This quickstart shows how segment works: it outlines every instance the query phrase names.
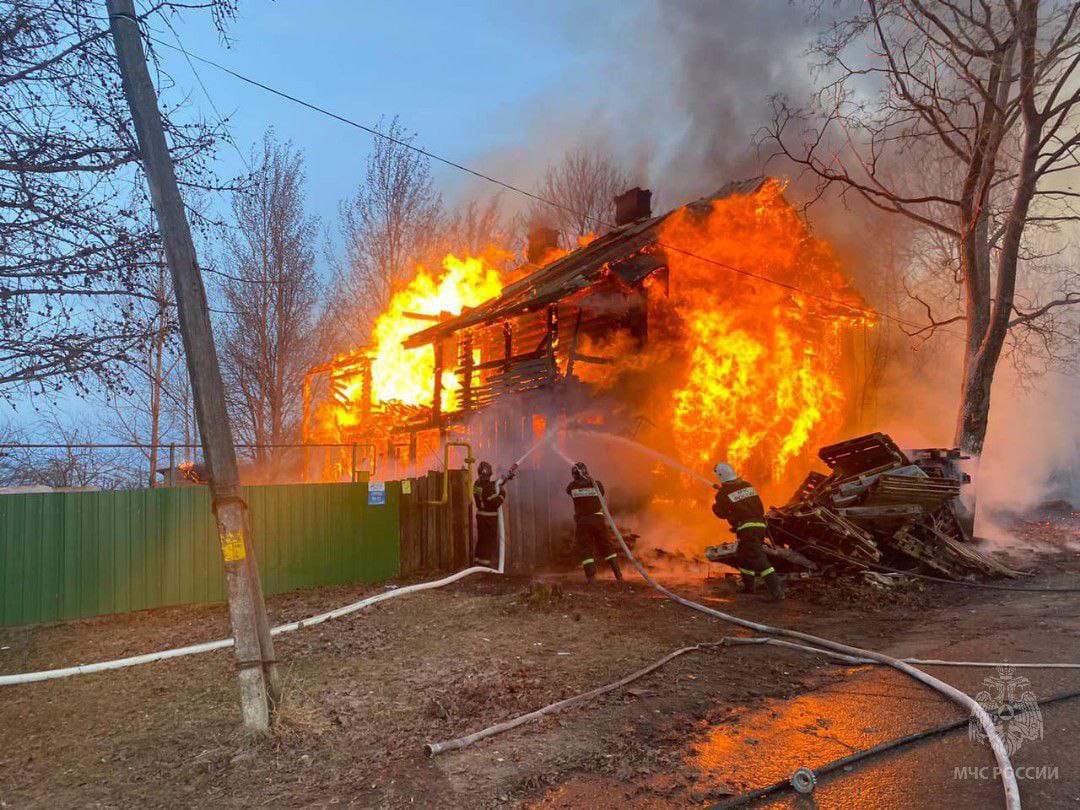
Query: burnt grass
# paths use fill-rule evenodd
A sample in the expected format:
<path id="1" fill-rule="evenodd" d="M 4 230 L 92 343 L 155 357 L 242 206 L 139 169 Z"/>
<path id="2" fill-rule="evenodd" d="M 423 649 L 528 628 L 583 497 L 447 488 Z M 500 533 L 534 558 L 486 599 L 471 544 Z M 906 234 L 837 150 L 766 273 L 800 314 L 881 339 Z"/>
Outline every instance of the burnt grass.
<path id="1" fill-rule="evenodd" d="M 341 804 L 366 807 L 535 805 L 556 806 L 647 801 L 642 806 L 687 805 L 718 799 L 724 788 L 698 789 L 696 773 L 684 765 L 687 741 L 720 723 L 737 723 L 740 711 L 774 697 L 788 697 L 845 674 L 833 663 L 799 653 L 744 646 L 688 654 L 625 688 L 589 704 L 434 759 L 423 754 L 424 743 L 457 737 L 622 677 L 676 648 L 743 632 L 671 603 L 637 580 L 621 588 L 608 580 L 587 588 L 575 572 L 527 578 L 480 575 L 440 590 L 405 596 L 338 620 L 276 638 L 285 684 L 271 734 L 253 738 L 240 732 L 231 650 L 121 670 L 1 689 L 0 722 L 7 743 L 0 752 L 0 806 L 287 806 Z M 991 605 L 995 593 L 922 584 L 888 593 L 851 580 L 794 583 L 789 601 L 779 606 L 730 593 L 725 582 L 695 577 L 674 586 L 679 592 L 746 617 L 797 628 L 878 649 L 916 629 L 932 606 Z M 55 625 L 0 630 L 0 673 L 20 672 L 101 660 L 218 638 L 228 633 L 224 605 L 166 609 Z M 307 591 L 269 600 L 275 625 L 353 601 L 376 588 L 348 587 Z M 1074 571 L 1076 554 L 1060 551 L 1052 558 L 1060 571 L 1064 554 Z M 1050 531 L 1040 522 L 1032 533 Z M 574 792 L 590 784 L 594 793 Z"/>

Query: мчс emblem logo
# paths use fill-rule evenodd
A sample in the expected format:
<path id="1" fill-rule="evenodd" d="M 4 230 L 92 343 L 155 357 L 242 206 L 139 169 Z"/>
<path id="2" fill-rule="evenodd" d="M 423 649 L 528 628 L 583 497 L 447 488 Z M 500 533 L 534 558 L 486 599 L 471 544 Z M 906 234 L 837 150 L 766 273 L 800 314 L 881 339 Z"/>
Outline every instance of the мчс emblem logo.
<path id="1" fill-rule="evenodd" d="M 987 688 L 976 695 L 975 700 L 990 716 L 998 733 L 1004 742 L 1010 756 L 1018 750 L 1024 741 L 1042 739 L 1044 730 L 1041 712 L 1036 696 L 1030 689 L 1030 680 L 1026 677 L 1017 675 L 1014 667 L 1004 666 L 998 668 L 997 675 L 984 678 L 983 683 Z M 976 718 L 972 717 L 969 724 L 969 739 L 987 742 L 987 736 Z"/>

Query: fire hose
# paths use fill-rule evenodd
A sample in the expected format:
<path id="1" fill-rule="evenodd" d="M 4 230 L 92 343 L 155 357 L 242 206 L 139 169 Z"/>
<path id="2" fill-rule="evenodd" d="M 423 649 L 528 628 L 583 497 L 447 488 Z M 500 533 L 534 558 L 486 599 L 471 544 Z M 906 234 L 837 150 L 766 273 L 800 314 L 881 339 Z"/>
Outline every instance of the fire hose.
<path id="1" fill-rule="evenodd" d="M 615 681 L 559 701 L 458 738 L 425 744 L 424 749 L 429 758 L 448 751 L 460 749 L 542 718 L 583 704 L 620 688 L 656 670 L 684 654 L 729 646 L 747 645 L 751 646 L 764 645 L 781 647 L 824 656 L 855 665 L 870 664 L 882 665 L 883 661 L 855 656 L 774 638 L 760 636 L 756 637 L 724 637 L 718 641 L 700 643 L 675 650 L 654 662 Z M 998 667 L 1007 665 L 1014 667 L 1080 669 L 1080 663 L 1027 663 L 952 661 L 907 658 L 899 660 L 911 664 L 976 667 Z"/>
<path id="2" fill-rule="evenodd" d="M 672 592 L 652 577 L 632 553 L 611 514 L 605 497 L 598 491 L 597 495 L 605 518 L 624 553 L 644 580 L 658 592 L 675 602 L 723 621 L 768 635 L 779 635 L 816 645 L 827 650 L 888 665 L 931 687 L 970 712 L 981 726 L 990 744 L 1001 775 L 1007 810 L 1018 810 L 1021 806 L 1018 786 L 1005 745 L 987 712 L 967 694 L 903 661 L 875 651 L 867 650 L 787 628 L 779 628 L 745 619 L 713 609 Z M 431 756 L 451 747 L 462 747 L 477 739 L 499 732 L 493 726 L 467 738 L 428 745 L 426 749 Z M 556 445 L 555 450 L 568 462 L 570 461 Z"/>
<path id="3" fill-rule="evenodd" d="M 235 643 L 231 637 L 157 652 L 83 665 L 9 675 L 0 675 L 0 686 L 28 683 L 112 670 L 229 648 Z M 383 601 L 416 592 L 442 587 L 476 573 L 503 573 L 496 569 L 479 566 L 473 566 L 441 579 L 405 586 L 371 596 L 341 607 L 294 622 L 277 626 L 271 629 L 271 634 L 276 635 L 295 631 L 347 615 Z"/>
<path id="4" fill-rule="evenodd" d="M 653 588 L 673 601 L 726 622 L 765 634 L 784 636 L 813 644 L 831 650 L 884 663 L 933 688 L 970 712 L 982 727 L 990 744 L 1001 775 L 1007 810 L 1018 810 L 1021 806 L 1018 786 L 1005 744 L 987 712 L 970 696 L 950 685 L 896 658 L 787 628 L 779 628 L 727 614 L 675 594 L 657 581 L 647 572 L 628 547 L 611 514 L 605 496 L 597 493 L 605 517 L 623 551 L 639 573 Z"/>
<path id="5" fill-rule="evenodd" d="M 440 579 L 396 588 L 302 620 L 277 626 L 271 629 L 272 636 L 292 632 L 350 614 L 375 604 L 404 595 L 446 586 L 477 573 L 505 573 L 506 543 L 502 512 L 500 508 L 498 525 L 499 539 L 499 567 L 474 566 Z M 162 651 L 76 666 L 8 675 L 0 675 L 0 686 L 21 684 L 62 678 L 78 675 L 112 670 L 229 648 L 235 643 L 231 637 Z M 527 450 L 510 468 L 514 472 L 538 447 L 550 440 L 553 434 L 549 433 Z"/>
<path id="6" fill-rule="evenodd" d="M 1080 587 L 1061 587 L 1031 588 L 1017 587 L 987 583 L 973 582 L 965 580 L 953 580 L 911 571 L 905 571 L 875 564 L 871 567 L 881 572 L 906 576 L 944 584 L 974 588 L 1021 593 L 1080 593 Z"/>
<path id="7" fill-rule="evenodd" d="M 926 738 L 943 735 L 968 724 L 968 719 L 960 719 L 879 744 L 867 749 L 861 750 L 813 769 L 801 768 L 788 780 L 783 780 L 725 800 L 712 806 L 709 810 L 728 810 L 789 789 L 793 789 L 800 793 L 811 793 L 816 785 L 818 778 L 877 755 L 909 745 Z M 1073 690 L 1036 701 L 1038 705 L 1042 707 L 1080 697 L 1080 690 Z"/>
<path id="8" fill-rule="evenodd" d="M 1019 792 L 1004 745 L 987 713 L 966 694 L 899 659 L 785 628 L 776 628 L 721 612 L 675 594 L 652 578 L 632 553 L 612 517 L 604 497 L 600 501 L 604 515 L 627 557 L 650 586 L 671 600 L 719 619 L 763 633 L 786 636 L 820 645 L 826 649 L 812 651 L 840 653 L 870 662 L 887 664 L 932 687 L 972 712 L 986 733 L 1000 768 L 1005 791 L 1007 808 L 1020 808 Z M 95 664 L 0 677 L 0 685 L 38 681 L 91 672 L 113 669 L 225 648 L 232 645 L 232 638 Z M 294 631 L 351 613 L 378 602 L 405 594 L 444 586 L 475 573 L 503 573 L 499 570 L 477 566 L 456 573 L 443 579 L 407 586 L 360 600 L 349 605 L 302 620 L 273 628 L 272 634 Z M 675 656 L 703 647 L 698 645 L 677 651 L 659 662 L 616 683 L 554 705 L 566 708 L 611 690 L 662 665 Z M 491 733 L 514 727 L 552 709 L 548 707 L 518 719 Z M 449 749 L 450 743 L 428 745 L 430 755 Z M 518 464 L 550 438 L 550 434 L 539 441 L 519 459 Z M 500 564 L 503 559 L 505 539 L 500 524 Z M 469 737 L 482 738 L 483 731 Z"/>

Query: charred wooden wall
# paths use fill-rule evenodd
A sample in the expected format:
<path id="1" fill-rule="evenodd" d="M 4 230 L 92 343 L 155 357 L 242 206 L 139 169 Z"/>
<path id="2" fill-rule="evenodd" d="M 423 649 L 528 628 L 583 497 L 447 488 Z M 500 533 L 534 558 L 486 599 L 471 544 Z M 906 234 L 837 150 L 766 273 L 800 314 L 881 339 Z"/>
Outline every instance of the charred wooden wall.
<path id="1" fill-rule="evenodd" d="M 572 506 L 563 489 L 569 480 L 569 467 L 547 445 L 538 449 L 525 460 L 516 478 L 507 485 L 507 501 L 503 508 L 507 543 L 507 569 L 512 572 L 523 573 L 551 567 L 566 555 L 572 535 Z M 525 403 L 519 403 L 512 414 L 491 415 L 472 431 L 474 454 L 479 460 L 488 460 L 495 466 L 497 473 L 504 470 L 527 449 L 543 436 L 549 426 L 543 417 L 534 416 Z"/>
<path id="2" fill-rule="evenodd" d="M 408 574 L 426 571 L 444 571 L 460 569 L 469 565 L 472 557 L 472 541 L 470 499 L 468 488 L 467 473 L 463 470 L 450 470 L 449 501 L 445 504 L 432 503 L 442 498 L 445 474 L 439 471 L 429 472 L 425 475 L 408 479 L 408 487 L 402 487 L 400 507 L 401 574 Z"/>

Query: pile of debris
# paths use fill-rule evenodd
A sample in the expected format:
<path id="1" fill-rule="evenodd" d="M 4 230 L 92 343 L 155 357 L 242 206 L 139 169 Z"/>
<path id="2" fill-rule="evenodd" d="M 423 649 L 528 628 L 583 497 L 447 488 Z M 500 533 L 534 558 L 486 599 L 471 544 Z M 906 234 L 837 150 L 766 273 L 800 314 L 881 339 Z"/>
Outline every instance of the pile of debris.
<path id="1" fill-rule="evenodd" d="M 902 451 L 887 434 L 874 433 L 822 448 L 818 455 L 832 471 L 827 475 L 812 471 L 786 505 L 771 509 L 767 517 L 770 535 L 777 547 L 786 547 L 811 560 L 819 569 L 844 570 L 866 570 L 878 566 L 909 569 L 916 565 L 954 580 L 974 574 L 989 576 L 1013 576 L 1017 573 L 974 550 L 961 517 L 960 488 L 971 481 L 957 463 L 965 458 L 959 450 L 939 448 Z"/>
<path id="2" fill-rule="evenodd" d="M 907 570 L 921 568 L 932 574 L 958 580 L 973 575 L 1015 577 L 1018 573 L 977 552 L 965 527 L 959 497 L 961 487 L 971 481 L 957 463 L 966 458 L 956 449 L 934 448 L 902 451 L 887 434 L 874 433 L 822 448 L 818 455 L 832 471 L 827 475 L 811 471 L 787 504 L 770 510 L 766 519 L 774 546 L 766 551 L 780 570 L 845 572 L 868 571 L 881 568 Z M 735 550 L 715 547 L 706 551 L 711 560 L 722 562 Z"/>

